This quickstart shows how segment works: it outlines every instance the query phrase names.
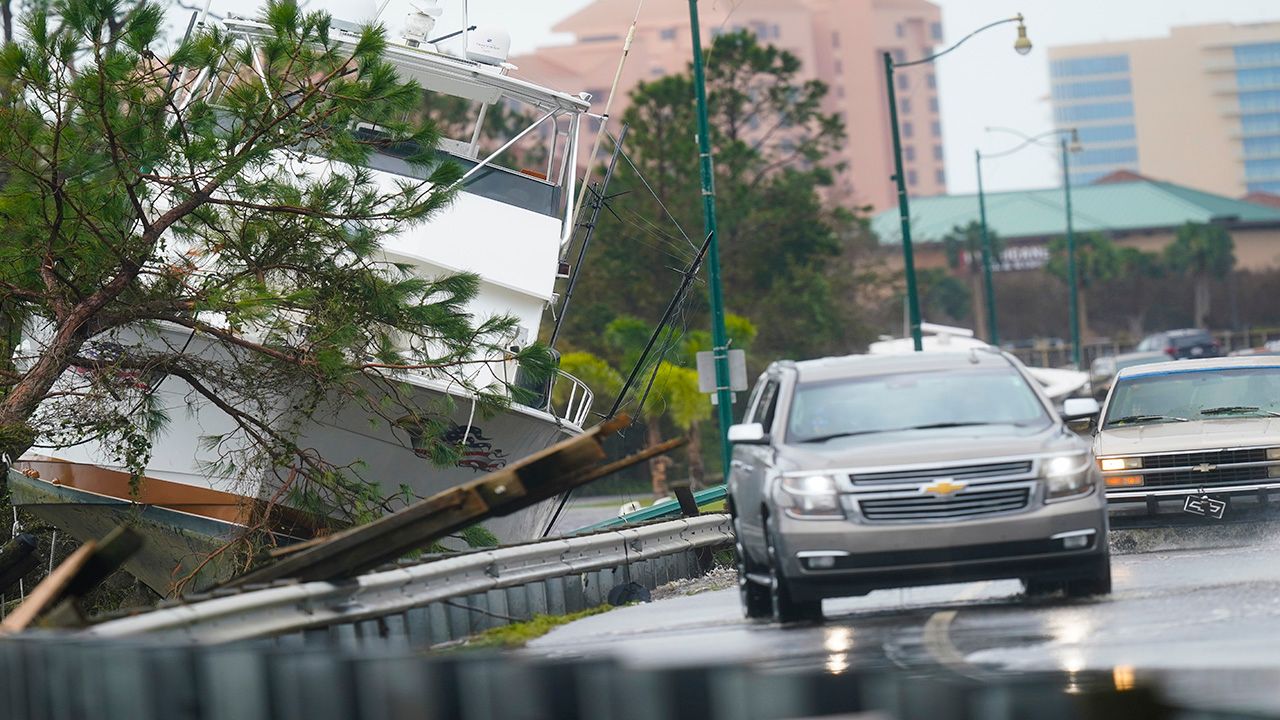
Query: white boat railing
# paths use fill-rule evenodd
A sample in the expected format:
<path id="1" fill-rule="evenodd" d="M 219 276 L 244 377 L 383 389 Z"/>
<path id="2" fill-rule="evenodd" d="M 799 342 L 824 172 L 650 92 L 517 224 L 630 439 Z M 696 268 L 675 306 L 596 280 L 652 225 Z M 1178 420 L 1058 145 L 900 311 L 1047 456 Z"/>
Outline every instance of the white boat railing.
<path id="1" fill-rule="evenodd" d="M 549 395 L 547 411 L 557 417 L 578 427 L 582 427 L 588 416 L 594 400 L 593 392 L 585 383 L 572 375 L 562 370 L 557 370 L 557 376 L 552 385 L 552 391 Z M 563 380 L 568 382 L 568 396 L 561 401 L 557 401 L 557 390 Z"/>

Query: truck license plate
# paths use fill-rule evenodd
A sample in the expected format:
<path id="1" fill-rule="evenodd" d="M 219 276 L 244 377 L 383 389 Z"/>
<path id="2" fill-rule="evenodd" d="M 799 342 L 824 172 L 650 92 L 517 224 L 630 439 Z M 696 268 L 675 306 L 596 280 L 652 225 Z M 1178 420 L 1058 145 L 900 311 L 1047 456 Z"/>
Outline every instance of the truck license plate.
<path id="1" fill-rule="evenodd" d="M 1222 519 L 1227 506 L 1226 502 L 1207 495 L 1189 496 L 1185 498 L 1183 510 L 1192 514 L 1215 519 Z"/>

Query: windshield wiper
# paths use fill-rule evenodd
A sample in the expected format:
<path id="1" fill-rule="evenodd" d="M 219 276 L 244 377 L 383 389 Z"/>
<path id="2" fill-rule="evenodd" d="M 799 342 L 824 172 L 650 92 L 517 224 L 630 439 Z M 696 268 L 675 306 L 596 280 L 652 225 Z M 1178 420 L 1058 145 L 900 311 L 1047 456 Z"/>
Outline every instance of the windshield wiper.
<path id="1" fill-rule="evenodd" d="M 1129 415 L 1108 422 L 1107 426 L 1130 424 L 1137 424 L 1161 420 L 1167 420 L 1179 422 L 1190 422 L 1187 418 L 1174 416 L 1156 415 Z"/>
<path id="2" fill-rule="evenodd" d="M 1257 406 L 1224 406 L 1205 409 L 1200 411 L 1200 415 L 1220 415 L 1240 413 L 1261 413 L 1273 417 L 1280 417 L 1280 413 L 1264 410 Z"/>
<path id="3" fill-rule="evenodd" d="M 906 430 L 938 429 L 947 428 L 992 425 L 996 423 L 984 422 L 941 422 L 936 423 L 914 426 L 902 429 Z"/>
<path id="4" fill-rule="evenodd" d="M 816 443 L 825 442 L 832 439 L 855 436 L 873 434 L 901 432 L 915 430 L 933 429 L 972 426 L 991 425 L 995 423 L 981 422 L 944 422 L 915 426 L 846 432 L 836 433 L 800 440 L 801 443 Z"/>

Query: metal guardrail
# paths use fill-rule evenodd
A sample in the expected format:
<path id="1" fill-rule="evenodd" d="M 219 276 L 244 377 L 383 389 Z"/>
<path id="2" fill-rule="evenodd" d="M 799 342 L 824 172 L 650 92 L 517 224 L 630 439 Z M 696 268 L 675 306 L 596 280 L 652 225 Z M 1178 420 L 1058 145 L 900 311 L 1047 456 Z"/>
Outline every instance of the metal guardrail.
<path id="1" fill-rule="evenodd" d="M 570 534 L 581 534 L 634 525 L 681 515 L 681 508 L 676 498 L 668 498 L 643 509 L 612 518 L 578 529 Z M 722 484 L 693 493 L 695 503 L 700 507 L 725 499 L 727 492 L 727 485 Z"/>
<path id="2" fill-rule="evenodd" d="M 575 602 L 561 602 L 561 609 L 548 602 L 542 611 L 570 611 L 602 602 L 607 590 L 600 575 L 587 593 L 583 578 L 592 572 L 623 568 L 630 570 L 638 563 L 732 543 L 732 529 L 727 515 L 711 515 L 467 554 L 415 565 L 372 572 L 347 581 L 282 584 L 201 599 L 91 626 L 84 634 L 108 638 L 154 635 L 172 636 L 195 642 L 224 642 L 287 634 L 340 625 L 357 625 L 459 598 L 486 596 L 496 590 L 514 590 L 527 599 L 526 586 L 552 580 L 576 584 Z M 444 616 L 445 630 L 428 633 L 433 641 L 456 639 L 476 629 Z M 506 613 L 495 613 L 491 606 L 478 610 L 497 619 L 510 618 Z M 500 602 L 506 609 L 519 602 L 507 592 Z M 686 562 L 686 576 L 698 570 Z M 571 594 L 561 582 L 561 598 Z M 659 581 L 659 573 L 650 573 L 654 585 Z M 464 615 L 471 608 L 469 603 L 460 607 Z M 667 579 L 677 579 L 668 571 Z"/>

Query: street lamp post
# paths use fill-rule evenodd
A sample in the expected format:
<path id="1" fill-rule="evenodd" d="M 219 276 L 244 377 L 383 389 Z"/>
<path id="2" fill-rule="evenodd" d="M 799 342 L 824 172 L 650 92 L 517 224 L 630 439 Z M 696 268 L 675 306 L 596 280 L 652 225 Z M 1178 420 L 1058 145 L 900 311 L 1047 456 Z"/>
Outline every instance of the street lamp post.
<path id="1" fill-rule="evenodd" d="M 1068 259 L 1069 293 L 1069 323 L 1073 352 L 1073 362 L 1075 369 L 1080 370 L 1082 362 L 1081 343 L 1079 322 L 1077 260 L 1073 224 L 1071 185 L 1069 165 L 1069 151 L 1067 138 L 1064 134 L 1060 139 L 1061 160 L 1063 175 L 1066 215 L 1066 235 Z M 1073 139 L 1077 137 L 1075 129 L 1071 131 Z"/>
<path id="2" fill-rule="evenodd" d="M 901 226 L 909 324 L 915 351 L 923 350 L 920 312 L 910 227 L 909 201 L 904 171 L 894 76 L 895 69 L 929 63 L 954 50 L 971 38 L 984 31 L 1003 24 L 1016 22 L 1018 34 L 1014 44 L 1015 51 L 1022 55 L 1030 53 L 1032 46 L 1027 36 L 1023 15 L 1019 14 L 1011 18 L 1002 19 L 979 28 L 947 48 L 922 59 L 909 62 L 895 63 L 891 52 L 884 52 L 884 60 L 887 98 L 888 98 L 895 171 L 894 179 L 896 183 Z"/>
<path id="3" fill-rule="evenodd" d="M 1040 145 L 1040 141 L 1054 135 L 1059 136 L 1065 200 L 1067 256 L 1069 295 L 1069 331 L 1071 336 L 1073 365 L 1079 370 L 1082 363 L 1082 355 L 1078 307 L 1077 256 L 1075 244 L 1069 160 L 1071 152 L 1078 152 L 1080 148 L 1077 128 L 1054 129 L 1033 137 L 1009 128 L 988 126 L 987 131 L 1007 132 L 1023 138 L 1023 143 L 1009 150 L 984 156 L 977 150 L 980 215 L 983 229 L 984 249 L 987 238 L 987 228 L 984 199 L 982 189 L 981 160 L 1002 157 L 1015 153 L 1032 144 Z M 990 284 L 989 259 L 984 251 L 984 268 Z M 991 291 L 988 285 L 988 299 Z"/>
<path id="4" fill-rule="evenodd" d="M 997 322 L 992 274 L 992 250 L 987 220 L 982 174 L 982 155 L 980 150 L 975 149 L 975 162 L 976 166 L 981 232 L 981 256 L 983 268 L 986 313 L 989 341 L 991 345 L 998 347 L 1000 343 Z"/>
<path id="5" fill-rule="evenodd" d="M 711 316 L 714 369 L 716 388 L 715 392 L 723 476 L 727 481 L 731 460 L 731 449 L 728 438 L 728 429 L 732 422 L 732 401 L 728 355 L 728 343 L 722 294 L 713 167 L 697 0 L 689 0 L 693 56 L 694 84 L 696 98 L 698 139 L 705 230 L 710 239 L 707 257 L 709 295 Z"/>

